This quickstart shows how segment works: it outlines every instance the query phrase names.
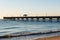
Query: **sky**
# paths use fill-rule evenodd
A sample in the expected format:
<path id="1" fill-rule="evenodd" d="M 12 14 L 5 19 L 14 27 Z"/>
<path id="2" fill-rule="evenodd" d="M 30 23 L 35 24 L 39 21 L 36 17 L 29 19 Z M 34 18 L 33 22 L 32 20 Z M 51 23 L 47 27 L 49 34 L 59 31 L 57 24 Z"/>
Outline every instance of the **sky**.
<path id="1" fill-rule="evenodd" d="M 28 14 L 28 16 L 38 16 L 36 15 L 41 16 L 60 16 L 60 0 L 0 0 L 0 18 L 3 18 L 5 16 L 23 16 L 23 14 Z"/>

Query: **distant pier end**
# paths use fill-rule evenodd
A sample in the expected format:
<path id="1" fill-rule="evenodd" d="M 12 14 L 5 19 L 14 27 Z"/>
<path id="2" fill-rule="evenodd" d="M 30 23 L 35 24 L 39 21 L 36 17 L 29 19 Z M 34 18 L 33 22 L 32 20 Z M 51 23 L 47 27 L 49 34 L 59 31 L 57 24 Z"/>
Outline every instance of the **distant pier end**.
<path id="1" fill-rule="evenodd" d="M 39 20 L 46 21 L 47 20 L 52 21 L 53 19 L 57 19 L 55 20 L 60 21 L 60 16 L 24 16 L 22 17 L 3 17 L 4 20 L 17 20 L 28 21 L 41 21 Z"/>

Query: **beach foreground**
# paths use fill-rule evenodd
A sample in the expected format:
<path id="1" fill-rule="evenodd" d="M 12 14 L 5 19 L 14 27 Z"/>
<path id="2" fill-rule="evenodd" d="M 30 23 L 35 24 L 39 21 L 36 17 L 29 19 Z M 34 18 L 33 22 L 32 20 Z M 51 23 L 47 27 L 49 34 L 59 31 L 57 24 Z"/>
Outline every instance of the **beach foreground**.
<path id="1" fill-rule="evenodd" d="M 40 38 L 34 40 L 60 40 L 60 36 L 54 36 L 52 37 Z"/>

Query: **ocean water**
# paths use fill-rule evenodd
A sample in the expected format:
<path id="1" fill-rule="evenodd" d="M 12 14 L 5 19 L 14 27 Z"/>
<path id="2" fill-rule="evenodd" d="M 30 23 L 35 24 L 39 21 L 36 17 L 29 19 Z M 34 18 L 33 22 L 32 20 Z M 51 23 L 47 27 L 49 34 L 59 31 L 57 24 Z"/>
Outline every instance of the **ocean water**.
<path id="1" fill-rule="evenodd" d="M 40 21 L 17 21 L 5 20 L 0 20 L 0 36 L 3 36 L 9 34 L 20 32 L 32 32 L 30 33 L 39 32 L 46 32 L 52 30 L 52 31 L 59 30 L 60 30 L 60 22 L 54 21 L 50 22 L 50 21 L 43 22 L 43 21 L 38 22 Z"/>
<path id="2" fill-rule="evenodd" d="M 17 21 L 5 20 L 0 20 L 0 36 L 3 36 L 9 34 L 16 33 L 20 33 L 18 32 L 23 33 L 27 33 L 25 32 L 32 33 L 36 33 L 43 32 L 56 31 L 60 31 L 60 22 L 54 21 L 54 19 L 51 23 L 51 21 L 44 21 L 46 22 L 40 21 L 21 21 L 15 20 Z M 8 38 L 4 39 L 0 39 L 1 40 L 33 40 L 37 38 L 47 37 L 60 35 L 60 32 L 56 33 L 47 34 L 39 35 L 35 35 L 25 36 L 15 37 L 7 39 Z"/>

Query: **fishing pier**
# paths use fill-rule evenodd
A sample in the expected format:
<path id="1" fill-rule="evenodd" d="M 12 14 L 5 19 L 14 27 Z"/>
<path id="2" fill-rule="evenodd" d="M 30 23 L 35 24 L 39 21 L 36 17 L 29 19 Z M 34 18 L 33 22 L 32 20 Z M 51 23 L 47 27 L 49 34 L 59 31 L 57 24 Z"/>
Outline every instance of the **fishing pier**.
<path id="1" fill-rule="evenodd" d="M 4 20 L 16 20 L 27 21 L 41 21 L 39 20 L 46 21 L 47 20 L 52 21 L 54 19 L 58 21 L 60 21 L 60 16 L 23 16 L 19 17 L 3 17 Z"/>

